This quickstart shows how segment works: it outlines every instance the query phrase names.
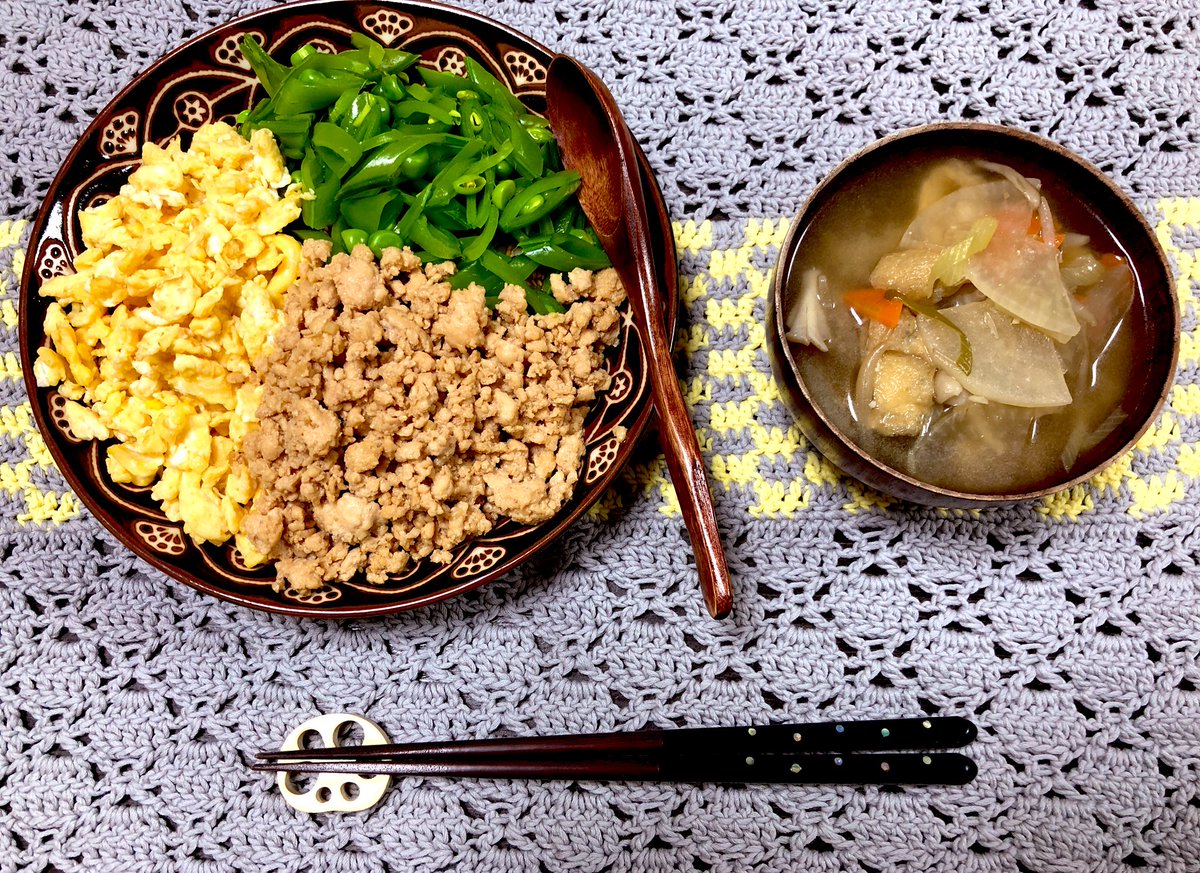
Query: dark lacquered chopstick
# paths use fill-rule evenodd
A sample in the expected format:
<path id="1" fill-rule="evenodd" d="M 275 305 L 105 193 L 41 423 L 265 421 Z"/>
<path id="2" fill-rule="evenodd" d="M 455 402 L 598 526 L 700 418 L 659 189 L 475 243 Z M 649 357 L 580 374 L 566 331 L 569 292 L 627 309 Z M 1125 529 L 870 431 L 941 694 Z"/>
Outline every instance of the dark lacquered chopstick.
<path id="1" fill-rule="evenodd" d="M 256 771 L 316 773 L 326 772 L 417 777 L 525 778 L 554 780 L 657 781 L 706 783 L 881 784 L 965 784 L 973 779 L 977 771 L 973 760 L 957 753 L 930 752 L 922 754 L 907 753 L 841 754 L 823 753 L 734 758 L 727 755 L 680 758 L 641 757 L 619 758 L 539 758 L 488 757 L 462 758 L 445 757 L 335 761 L 263 762 L 252 766 Z"/>
<path id="2" fill-rule="evenodd" d="M 743 727 L 692 728 L 534 737 L 498 738 L 458 741 L 376 745 L 284 751 L 258 752 L 259 759 L 274 761 L 348 760 L 355 761 L 419 757 L 458 757 L 480 755 L 548 756 L 587 755 L 628 756 L 666 751 L 671 754 L 706 753 L 717 750 L 746 755 L 954 748 L 969 744 L 977 734 L 972 722 L 962 717 L 933 717 L 923 718 L 766 725 Z"/>
<path id="3" fill-rule="evenodd" d="M 469 757 L 484 755 L 521 757 L 544 756 L 581 756 L 604 755 L 624 757 L 655 753 L 663 749 L 664 730 L 646 730 L 642 731 L 536 737 L 494 738 L 473 740 L 394 744 L 309 749 L 293 751 L 264 751 L 257 754 L 260 759 L 275 761 L 342 760 L 364 761 L 369 760 Z"/>
<path id="4" fill-rule="evenodd" d="M 957 783 L 968 781 L 975 775 L 974 763 L 960 754 L 905 755 L 901 754 L 865 755 L 867 751 L 951 748 L 967 744 L 977 735 L 973 723 L 958 717 L 768 725 L 730 728 L 702 728 L 349 747 L 259 753 L 255 769 L 298 772 L 346 772 L 422 776 L 471 776 L 491 778 L 644 779 L 709 782 L 862 782 Z"/>

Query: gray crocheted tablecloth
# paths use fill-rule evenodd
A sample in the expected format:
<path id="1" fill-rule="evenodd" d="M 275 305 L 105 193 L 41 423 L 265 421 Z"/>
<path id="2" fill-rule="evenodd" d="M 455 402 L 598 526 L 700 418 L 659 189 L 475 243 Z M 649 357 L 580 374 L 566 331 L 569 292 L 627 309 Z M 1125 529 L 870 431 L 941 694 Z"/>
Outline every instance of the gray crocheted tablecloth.
<path id="1" fill-rule="evenodd" d="M 93 115 L 141 68 L 188 37 L 263 3 L 232 0 L 0 0 L 0 685 L 0 871 L 399 871 L 958 870 L 967 871 L 1200 870 L 1200 538 L 1200 395 L 1195 284 L 1200 275 L 1200 6 L 1180 0 L 994 0 L 990 2 L 703 0 L 464 1 L 595 67 L 609 83 L 660 178 L 675 222 L 687 288 L 681 340 L 696 424 L 709 457 L 736 590 L 736 612 L 727 622 L 708 620 L 695 587 L 685 531 L 652 440 L 592 515 L 572 528 L 555 551 L 500 582 L 432 608 L 381 621 L 330 623 L 273 617 L 208 599 L 149 570 L 77 507 L 34 431 L 15 356 L 17 275 L 29 221 L 66 151 Z M 1176 268 L 1185 329 L 1177 386 L 1162 417 L 1137 448 L 1092 483 L 1048 501 L 978 515 L 891 504 L 834 474 L 798 437 L 772 388 L 762 342 L 765 279 L 789 219 L 818 180 L 848 153 L 895 129 L 945 118 L 997 121 L 1049 135 L 1110 171 L 1151 219 Z M 289 728 L 317 712 L 361 711 L 400 738 L 442 738 L 923 714 L 966 714 L 980 725 L 978 779 L 963 788 L 825 788 L 405 780 L 371 814 L 313 817 L 290 810 L 267 778 L 247 770 L 247 751 L 277 745 Z"/>

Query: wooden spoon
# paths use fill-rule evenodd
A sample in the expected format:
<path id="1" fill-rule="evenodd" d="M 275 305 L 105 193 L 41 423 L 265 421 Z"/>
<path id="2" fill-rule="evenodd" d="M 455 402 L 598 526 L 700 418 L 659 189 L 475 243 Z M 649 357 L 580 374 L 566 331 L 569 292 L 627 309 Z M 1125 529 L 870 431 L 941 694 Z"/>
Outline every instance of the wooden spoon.
<path id="1" fill-rule="evenodd" d="M 578 200 L 626 288 L 635 322 L 647 353 L 653 400 L 658 415 L 665 456 L 694 549 L 701 586 L 709 613 L 717 619 L 726 616 L 732 608 L 732 590 L 701 453 L 671 358 L 671 339 L 667 336 L 649 236 L 646 205 L 638 167 L 637 146 L 608 88 L 586 67 L 569 56 L 556 55 L 549 68 L 547 82 L 547 114 L 560 146 L 564 164 L 583 176 Z"/>

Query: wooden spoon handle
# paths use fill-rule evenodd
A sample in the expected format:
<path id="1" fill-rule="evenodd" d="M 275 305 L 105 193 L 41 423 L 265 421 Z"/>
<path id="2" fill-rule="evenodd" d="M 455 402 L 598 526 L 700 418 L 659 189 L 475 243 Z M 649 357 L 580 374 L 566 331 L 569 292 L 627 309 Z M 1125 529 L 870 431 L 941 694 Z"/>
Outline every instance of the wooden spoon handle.
<path id="1" fill-rule="evenodd" d="M 639 217 L 646 214 L 641 186 L 632 184 L 638 168 L 626 166 L 625 195 L 632 207 L 625 214 L 630 258 L 617 266 L 629 297 L 632 311 L 646 350 L 654 404 L 658 415 L 662 447 L 693 547 L 700 584 L 708 610 L 715 619 L 727 616 L 732 609 L 732 587 L 715 517 L 713 502 L 697 437 L 673 367 L 671 339 L 667 336 L 653 263 L 654 258 L 645 224 Z M 624 123 L 619 119 L 614 123 L 625 142 L 624 155 L 636 154 L 636 144 Z"/>
<path id="2" fill-rule="evenodd" d="M 709 612 L 716 618 L 724 617 L 731 611 L 732 595 L 728 570 L 721 545 L 699 445 L 671 361 L 671 338 L 667 336 L 647 223 L 647 211 L 638 158 L 640 152 L 608 88 L 583 64 L 563 54 L 553 59 L 547 74 L 547 111 L 563 152 L 564 161 L 581 175 L 580 203 L 617 270 L 626 290 L 648 362 L 653 400 L 659 416 L 664 452 L 694 549 L 698 574 Z"/>
<path id="3" fill-rule="evenodd" d="M 701 587 L 708 610 L 714 618 L 724 618 L 732 609 L 732 587 L 715 517 L 713 502 L 697 437 L 671 361 L 670 346 L 659 318 L 649 318 L 644 336 L 653 337 L 656 331 L 662 336 L 646 341 L 653 397 L 659 420 L 659 431 L 665 457 L 693 547 Z"/>

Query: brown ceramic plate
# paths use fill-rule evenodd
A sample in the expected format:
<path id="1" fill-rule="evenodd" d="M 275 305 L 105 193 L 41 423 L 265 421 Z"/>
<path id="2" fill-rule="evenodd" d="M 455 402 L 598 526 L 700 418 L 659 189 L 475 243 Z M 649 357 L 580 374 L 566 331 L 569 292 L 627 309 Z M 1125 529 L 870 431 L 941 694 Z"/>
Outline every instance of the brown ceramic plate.
<path id="1" fill-rule="evenodd" d="M 611 388 L 596 401 L 586 424 L 584 465 L 575 495 L 554 518 L 534 528 L 504 521 L 486 536 L 460 545 L 449 564 L 420 563 L 379 587 L 358 579 L 311 594 L 272 590 L 273 569 L 246 570 L 232 546 L 195 546 L 149 497 L 149 489 L 114 484 L 104 470 L 104 444 L 73 438 L 60 413 L 63 399 L 56 391 L 36 387 L 31 361 L 42 343 L 46 301 L 38 293 L 43 282 L 68 270 L 81 245 L 77 212 L 113 196 L 137 164 L 143 142 L 164 143 L 211 120 L 229 120 L 263 95 L 236 44 L 244 34 L 255 34 L 275 57 L 285 56 L 309 41 L 329 50 L 348 49 L 350 32 L 363 31 L 387 46 L 420 54 L 422 64 L 447 71 L 462 72 L 466 56 L 480 61 L 535 111 L 544 111 L 545 74 L 553 52 L 517 31 L 477 14 L 429 2 L 370 3 L 317 0 L 269 9 L 242 17 L 192 39 L 145 70 L 100 113 L 76 144 L 55 179 L 36 218 L 28 250 L 20 297 L 20 353 L 34 417 L 60 470 L 91 513 L 123 543 L 157 569 L 208 594 L 257 609 L 313 617 L 375 616 L 430 604 L 494 580 L 545 547 L 595 502 L 627 460 L 652 411 L 643 348 L 630 318 L 624 318 L 618 347 L 610 355 Z M 669 330 L 674 331 L 677 299 L 677 260 L 669 218 L 662 195 L 643 156 L 642 170 Z"/>

